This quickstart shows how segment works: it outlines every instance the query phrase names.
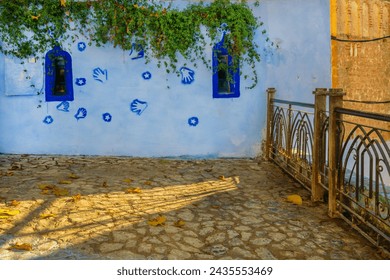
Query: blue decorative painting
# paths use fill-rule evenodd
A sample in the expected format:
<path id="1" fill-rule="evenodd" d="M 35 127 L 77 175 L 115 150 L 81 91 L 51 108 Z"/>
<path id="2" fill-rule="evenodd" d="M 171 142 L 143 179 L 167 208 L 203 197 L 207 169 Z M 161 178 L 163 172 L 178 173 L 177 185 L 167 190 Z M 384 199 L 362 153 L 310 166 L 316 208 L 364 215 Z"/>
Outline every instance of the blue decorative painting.
<path id="1" fill-rule="evenodd" d="M 82 52 L 86 49 L 86 43 L 84 42 L 79 42 L 77 46 L 79 51 Z"/>
<path id="2" fill-rule="evenodd" d="M 53 122 L 54 120 L 53 119 L 50 115 L 48 116 L 47 116 L 44 118 L 43 123 L 48 124 L 54 123 Z"/>
<path id="3" fill-rule="evenodd" d="M 65 112 L 69 112 L 69 106 L 70 108 L 69 102 L 65 101 L 62 102 L 58 105 L 56 106 L 57 110 Z"/>
<path id="4" fill-rule="evenodd" d="M 138 114 L 136 115 L 141 115 L 145 109 L 146 109 L 148 105 L 147 102 L 139 100 L 140 99 L 134 99 L 130 105 L 130 109 L 132 112 Z"/>
<path id="5" fill-rule="evenodd" d="M 133 43 L 132 46 L 131 50 L 129 54 L 129 55 L 132 60 L 136 60 L 144 57 L 144 52 L 143 48 L 141 44 L 137 44 Z"/>
<path id="6" fill-rule="evenodd" d="M 143 79 L 147 80 L 151 79 L 152 75 L 149 71 L 147 71 L 143 73 L 142 74 Z"/>
<path id="7" fill-rule="evenodd" d="M 45 98 L 46 102 L 55 101 L 74 101 L 73 89 L 72 66 L 72 61 L 71 57 L 69 53 L 63 50 L 59 46 L 55 46 L 54 48 L 46 53 L 45 60 Z"/>
<path id="8" fill-rule="evenodd" d="M 188 119 L 188 124 L 191 126 L 197 126 L 199 123 L 199 119 L 196 117 L 192 117 Z"/>
<path id="9" fill-rule="evenodd" d="M 86 118 L 87 114 L 87 110 L 84 108 L 79 108 L 77 112 L 74 117 L 78 120 L 81 119 Z"/>
<path id="10" fill-rule="evenodd" d="M 107 113 L 104 113 L 102 116 L 104 121 L 107 122 L 111 122 L 112 118 L 111 114 Z"/>
<path id="11" fill-rule="evenodd" d="M 108 72 L 105 68 L 104 70 L 98 67 L 98 68 L 93 69 L 93 77 L 95 80 L 100 82 L 103 83 L 107 80 L 108 80 Z"/>
<path id="12" fill-rule="evenodd" d="M 194 82 L 194 78 L 195 72 L 192 70 L 186 67 L 181 67 L 180 70 L 181 76 L 181 80 L 183 84 L 192 84 L 190 83 Z"/>
<path id="13" fill-rule="evenodd" d="M 86 85 L 86 79 L 84 78 L 76 78 L 75 84 L 79 86 L 83 86 Z"/>

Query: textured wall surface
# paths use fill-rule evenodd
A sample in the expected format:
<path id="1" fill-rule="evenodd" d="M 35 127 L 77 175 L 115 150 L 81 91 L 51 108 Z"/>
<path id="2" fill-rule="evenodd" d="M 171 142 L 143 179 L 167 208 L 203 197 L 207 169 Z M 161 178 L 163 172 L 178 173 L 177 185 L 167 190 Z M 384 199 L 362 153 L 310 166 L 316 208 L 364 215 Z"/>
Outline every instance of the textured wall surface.
<path id="1" fill-rule="evenodd" d="M 390 2 L 382 0 L 332 0 L 333 4 L 332 12 L 333 16 L 332 27 L 332 35 L 346 41 L 332 41 L 332 86 L 337 88 L 343 88 L 347 94 L 345 99 L 361 101 L 369 101 L 378 102 L 390 100 L 390 38 L 386 38 L 378 40 L 371 40 L 390 36 Z M 370 104 L 351 102 L 345 102 L 344 106 L 366 111 L 372 111 L 390 114 L 390 108 L 389 103 L 375 104 Z"/>
<path id="2" fill-rule="evenodd" d="M 252 90 L 245 89 L 251 83 L 241 78 L 240 98 L 213 98 L 212 87 L 212 72 L 199 61 L 197 67 L 179 58 L 181 65 L 188 64 L 179 75 L 169 74 L 158 68 L 155 60 L 147 64 L 137 49 L 132 52 L 119 50 L 109 45 L 100 48 L 89 46 L 87 40 L 80 36 L 80 40 L 63 47 L 72 57 L 74 101 L 46 102 L 44 94 L 37 94 L 44 86 L 44 61 L 41 57 L 36 61 L 32 59 L 21 65 L 19 61 L 0 55 L 0 153 L 116 155 L 158 157 L 163 156 L 223 157 L 254 157 L 260 153 L 266 116 L 266 87 L 277 87 L 278 97 L 308 102 L 313 102 L 312 90 L 317 87 L 330 87 L 331 78 L 329 26 L 329 1 L 319 0 L 265 0 L 254 11 L 264 23 L 256 37 L 263 60 L 257 65 L 259 84 Z M 185 5 L 186 1 L 176 1 L 176 5 Z M 267 29 L 268 35 L 262 35 L 262 28 Z M 211 57 L 211 48 L 205 52 Z M 265 42 L 266 36 L 270 37 L 271 41 Z"/>

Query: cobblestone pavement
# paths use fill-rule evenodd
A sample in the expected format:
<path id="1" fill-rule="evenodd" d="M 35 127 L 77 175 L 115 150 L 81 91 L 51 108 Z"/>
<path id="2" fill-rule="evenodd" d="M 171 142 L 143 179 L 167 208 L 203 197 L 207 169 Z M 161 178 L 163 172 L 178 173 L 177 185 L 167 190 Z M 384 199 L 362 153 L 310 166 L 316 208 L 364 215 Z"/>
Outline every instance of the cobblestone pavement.
<path id="1" fill-rule="evenodd" d="M 118 157 L 82 157 L 7 155 L 0 155 L 0 255 L 0 259 L 205 259 L 385 259 L 373 246 L 341 220 L 328 218 L 325 204 L 311 202 L 308 192 L 271 163 L 246 159 L 200 160 L 168 159 L 149 159 Z M 287 203 L 286 196 L 298 193 L 303 199 L 303 205 Z"/>

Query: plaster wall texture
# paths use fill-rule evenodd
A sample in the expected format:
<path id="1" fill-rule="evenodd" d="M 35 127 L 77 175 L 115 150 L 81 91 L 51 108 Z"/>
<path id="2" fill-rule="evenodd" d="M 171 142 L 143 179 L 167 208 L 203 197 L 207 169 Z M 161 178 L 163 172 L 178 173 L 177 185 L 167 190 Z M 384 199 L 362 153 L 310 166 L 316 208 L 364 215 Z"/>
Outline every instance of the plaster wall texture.
<path id="1" fill-rule="evenodd" d="M 274 86 L 277 90 L 277 97 L 307 102 L 313 102 L 312 90 L 317 87 L 331 87 L 330 64 L 329 0 L 266 0 L 253 10 L 256 15 L 260 16 L 265 25 L 257 32 L 256 39 L 263 59 L 257 66 L 260 82 L 253 90 L 245 89 L 251 83 L 241 78 L 240 98 L 212 99 L 212 72 L 199 61 L 197 68 L 187 62 L 187 66 L 194 72 L 192 83 L 182 83 L 183 77 L 169 74 L 158 68 L 155 60 L 146 65 L 143 58 L 132 59 L 134 55 L 108 45 L 99 48 L 81 44 L 88 42 L 81 37 L 79 41 L 63 48 L 72 55 L 74 100 L 66 103 L 45 101 L 44 95 L 37 95 L 44 82 L 43 60 L 29 61 L 22 66 L 11 58 L 0 55 L 0 153 L 11 153 L 81 155 L 112 155 L 154 157 L 173 157 L 186 156 L 204 158 L 227 157 L 254 157 L 260 155 L 266 120 L 266 89 Z M 27 69 L 31 79 L 26 79 L 23 69 Z M 177 1 L 175 5 L 184 6 L 187 1 Z M 211 57 L 211 47 L 205 54 Z M 267 35 L 261 33 L 263 28 L 267 30 Z M 183 66 L 186 62 L 179 57 L 180 62 Z M 35 88 L 29 87 L 34 80 Z M 266 36 L 270 38 L 270 42 L 265 42 Z"/>

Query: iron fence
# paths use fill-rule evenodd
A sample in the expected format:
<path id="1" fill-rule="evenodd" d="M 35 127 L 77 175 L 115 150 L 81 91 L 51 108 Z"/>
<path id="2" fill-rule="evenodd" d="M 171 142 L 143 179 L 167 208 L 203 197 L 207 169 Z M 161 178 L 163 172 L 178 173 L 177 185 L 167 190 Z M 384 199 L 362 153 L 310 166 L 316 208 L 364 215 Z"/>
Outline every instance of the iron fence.
<path id="1" fill-rule="evenodd" d="M 343 99 L 344 93 L 339 89 L 318 89 L 314 91 L 316 103 L 312 104 L 283 100 L 274 98 L 276 90 L 272 88 L 267 90 L 268 96 L 266 154 L 267 159 L 272 160 L 309 190 L 313 201 L 321 200 L 328 203 L 330 217 L 339 217 L 343 219 L 374 244 L 390 252 L 390 115 L 364 112 L 343 108 Z M 365 119 L 375 120 L 376 126 L 366 125 Z"/>

